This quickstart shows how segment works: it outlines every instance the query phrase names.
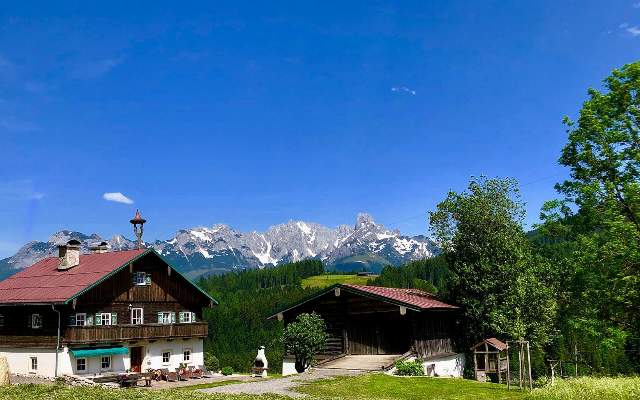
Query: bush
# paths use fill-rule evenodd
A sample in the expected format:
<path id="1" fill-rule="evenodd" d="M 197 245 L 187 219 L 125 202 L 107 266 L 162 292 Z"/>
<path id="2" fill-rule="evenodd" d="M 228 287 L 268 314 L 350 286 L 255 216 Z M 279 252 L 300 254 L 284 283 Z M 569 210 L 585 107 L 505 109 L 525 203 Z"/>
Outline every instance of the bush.
<path id="1" fill-rule="evenodd" d="M 226 376 L 232 375 L 234 372 L 233 368 L 229 366 L 225 366 L 227 367 L 222 368 L 221 373 Z"/>
<path id="2" fill-rule="evenodd" d="M 297 316 L 296 320 L 288 324 L 285 328 L 283 334 L 283 339 L 285 346 L 289 353 L 295 355 L 295 367 L 298 373 L 304 372 L 313 362 L 315 355 L 324 350 L 328 336 L 326 332 L 326 326 L 324 320 L 316 313 L 304 313 Z"/>
<path id="3" fill-rule="evenodd" d="M 424 376 L 424 368 L 421 360 L 417 359 L 413 361 L 402 360 L 395 363 L 395 375 L 404 376 Z"/>
<path id="4" fill-rule="evenodd" d="M 214 355 L 212 353 L 206 352 L 204 355 L 204 360 L 205 368 L 209 371 L 218 371 L 220 367 L 220 364 L 218 358 Z"/>

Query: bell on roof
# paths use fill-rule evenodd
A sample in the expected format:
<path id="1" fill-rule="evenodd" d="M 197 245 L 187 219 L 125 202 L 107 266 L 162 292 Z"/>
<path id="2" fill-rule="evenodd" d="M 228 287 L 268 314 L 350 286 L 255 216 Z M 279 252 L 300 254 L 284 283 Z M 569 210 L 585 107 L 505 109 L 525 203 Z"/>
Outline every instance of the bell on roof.
<path id="1" fill-rule="evenodd" d="M 144 225 L 146 221 L 140 214 L 139 210 L 136 210 L 136 213 L 133 219 L 130 220 L 130 222 L 133 226 L 134 235 L 136 236 L 137 240 L 137 249 L 140 249 L 142 246 L 142 237 L 143 233 Z"/>

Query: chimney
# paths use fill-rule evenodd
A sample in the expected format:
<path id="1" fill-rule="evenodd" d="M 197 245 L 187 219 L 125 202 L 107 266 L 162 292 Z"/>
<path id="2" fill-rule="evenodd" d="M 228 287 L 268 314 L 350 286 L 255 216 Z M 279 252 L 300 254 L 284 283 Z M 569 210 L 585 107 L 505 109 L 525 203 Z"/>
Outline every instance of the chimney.
<path id="1" fill-rule="evenodd" d="M 58 246 L 59 252 L 59 264 L 57 269 L 61 271 L 69 269 L 78 265 L 79 263 L 80 251 L 80 247 L 81 243 L 77 240 L 73 239 L 68 241 L 66 245 L 62 245 Z"/>
<path id="2" fill-rule="evenodd" d="M 90 251 L 93 253 L 100 254 L 108 252 L 108 244 L 106 241 L 102 241 L 102 242 L 95 244 L 91 247 L 90 246 Z"/>

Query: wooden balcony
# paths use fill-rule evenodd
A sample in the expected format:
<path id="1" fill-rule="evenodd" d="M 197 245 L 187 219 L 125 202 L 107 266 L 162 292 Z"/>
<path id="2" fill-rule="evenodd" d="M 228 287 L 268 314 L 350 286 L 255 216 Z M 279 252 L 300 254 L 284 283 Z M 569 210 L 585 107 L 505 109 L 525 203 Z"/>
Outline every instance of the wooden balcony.
<path id="1" fill-rule="evenodd" d="M 57 337 L 48 335 L 37 336 L 27 335 L 7 335 L 0 333 L 0 348 L 24 347 L 47 348 L 55 348 Z"/>
<path id="2" fill-rule="evenodd" d="M 69 326 L 64 329 L 62 342 L 68 344 L 77 344 L 101 342 L 109 342 L 166 339 L 198 337 L 203 338 L 208 335 L 208 324 L 205 322 L 198 322 L 194 323 L 174 324 L 153 324 L 131 325 L 93 326 Z"/>

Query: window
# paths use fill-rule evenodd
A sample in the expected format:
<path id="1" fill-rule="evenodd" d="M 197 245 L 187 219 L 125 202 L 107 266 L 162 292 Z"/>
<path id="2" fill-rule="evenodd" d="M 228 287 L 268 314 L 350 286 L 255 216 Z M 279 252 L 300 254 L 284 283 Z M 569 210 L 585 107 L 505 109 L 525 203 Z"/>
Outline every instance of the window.
<path id="1" fill-rule="evenodd" d="M 183 323 L 189 323 L 193 322 L 194 319 L 191 312 L 180 312 L 180 322 Z"/>
<path id="2" fill-rule="evenodd" d="M 183 352 L 183 361 L 185 362 L 189 362 L 191 359 L 191 350 L 189 349 L 185 349 Z"/>
<path id="3" fill-rule="evenodd" d="M 75 326 L 85 326 L 86 324 L 86 313 L 76 313 L 75 316 Z"/>
<path id="4" fill-rule="evenodd" d="M 42 318 L 40 314 L 32 314 L 31 317 L 31 326 L 33 329 L 37 329 L 42 328 Z"/>
<path id="5" fill-rule="evenodd" d="M 133 275 L 133 281 L 134 285 L 141 286 L 146 285 L 150 285 L 151 282 L 150 277 L 146 272 L 134 272 Z"/>
<path id="6" fill-rule="evenodd" d="M 112 321 L 112 313 L 97 313 L 96 316 L 96 325 L 112 325 L 112 322 L 115 324 L 115 321 Z"/>
<path id="7" fill-rule="evenodd" d="M 162 363 L 165 364 L 169 364 L 171 355 L 170 351 L 164 351 L 166 352 L 162 352 Z"/>
<path id="8" fill-rule="evenodd" d="M 101 368 L 102 370 L 106 370 L 111 368 L 111 357 L 109 356 L 103 356 L 101 359 Z"/>
<path id="9" fill-rule="evenodd" d="M 159 312 L 158 315 L 158 323 L 163 324 L 169 324 L 173 322 L 175 322 L 175 314 L 171 312 Z"/>
<path id="10" fill-rule="evenodd" d="M 131 324 L 135 325 L 142 324 L 143 324 L 143 308 L 132 308 L 131 311 Z"/>
<path id="11" fill-rule="evenodd" d="M 86 360 L 85 358 L 81 358 L 76 360 L 76 371 L 80 373 L 86 371 Z"/>
<path id="12" fill-rule="evenodd" d="M 33 372 L 37 371 L 38 366 L 38 362 L 37 357 L 30 357 L 30 372 Z"/>

